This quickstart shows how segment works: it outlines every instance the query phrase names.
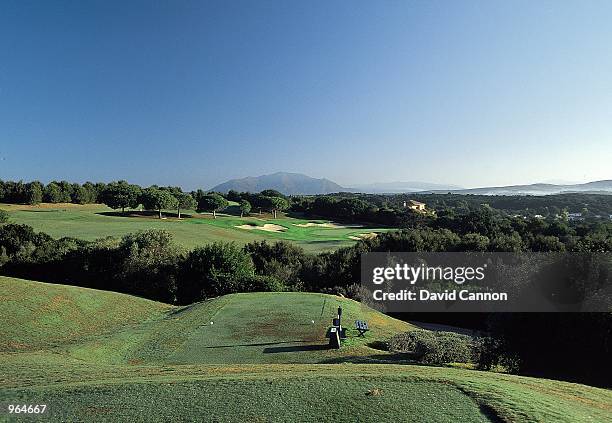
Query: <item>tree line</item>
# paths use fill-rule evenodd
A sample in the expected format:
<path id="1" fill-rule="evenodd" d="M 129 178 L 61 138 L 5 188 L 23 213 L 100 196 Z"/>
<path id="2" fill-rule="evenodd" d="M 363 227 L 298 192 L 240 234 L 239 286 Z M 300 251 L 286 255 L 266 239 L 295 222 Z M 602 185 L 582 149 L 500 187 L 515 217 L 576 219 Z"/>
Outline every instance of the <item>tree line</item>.
<path id="1" fill-rule="evenodd" d="M 612 213 L 612 195 L 603 193 L 599 194 L 591 193 L 568 193 L 548 195 L 491 195 L 439 193 L 432 194 L 422 193 L 367 194 L 361 193 L 338 193 L 325 195 L 333 199 L 355 199 L 360 200 L 379 210 L 397 211 L 405 209 L 404 202 L 415 200 L 426 204 L 428 209 L 437 213 L 451 209 L 459 213 L 466 213 L 479 208 L 484 204 L 511 215 L 517 214 L 528 217 L 539 215 L 545 217 L 552 217 L 561 216 L 565 213 L 581 213 L 588 218 L 594 218 L 598 216 L 605 219 Z M 304 197 L 305 206 L 309 204 L 308 197 Z"/>
<path id="2" fill-rule="evenodd" d="M 53 181 L 45 185 L 42 182 L 36 181 L 25 183 L 22 181 L 4 181 L 0 180 L 0 202 L 18 204 L 27 204 L 34 205 L 42 202 L 57 203 L 66 203 L 85 204 L 98 202 L 100 194 L 104 189 L 107 184 L 87 182 L 83 184 L 73 183 L 65 181 Z"/>
<path id="3" fill-rule="evenodd" d="M 227 207 L 230 201 L 237 201 L 241 216 L 250 214 L 253 209 L 269 212 L 276 218 L 279 212 L 289 209 L 291 200 L 276 190 L 265 190 L 260 193 L 239 193 L 231 191 L 226 195 L 214 192 L 208 192 L 201 189 L 185 193 L 180 187 L 162 187 L 155 185 L 146 188 L 123 181 L 104 183 L 85 182 L 84 184 L 52 181 L 46 185 L 38 181 L 25 183 L 21 181 L 0 181 L 0 202 L 4 203 L 36 205 L 42 202 L 85 204 L 102 203 L 125 214 L 126 209 L 138 209 L 141 205 L 144 210 L 156 211 L 161 219 L 163 210 L 176 210 L 177 217 L 181 219 L 181 211 L 192 210 L 211 212 L 215 218 L 217 212 Z"/>

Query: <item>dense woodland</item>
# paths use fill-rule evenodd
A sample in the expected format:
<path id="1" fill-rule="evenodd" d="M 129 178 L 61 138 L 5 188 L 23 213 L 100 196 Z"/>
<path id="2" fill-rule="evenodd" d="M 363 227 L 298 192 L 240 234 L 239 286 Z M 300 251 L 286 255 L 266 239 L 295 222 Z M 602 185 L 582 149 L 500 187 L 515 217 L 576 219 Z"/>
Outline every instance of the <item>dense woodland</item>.
<path id="1" fill-rule="evenodd" d="M 134 208 L 141 204 L 151 210 L 174 208 L 190 209 L 194 207 L 213 212 L 226 206 L 229 199 L 245 206 L 243 212 L 259 208 L 274 212 L 282 210 L 344 220 L 375 219 L 388 215 L 401 216 L 398 229 L 332 252 L 310 254 L 290 243 L 252 242 L 243 247 L 228 243 L 215 243 L 187 251 L 175 245 L 169 232 L 152 230 L 89 242 L 71 238 L 54 239 L 25 225 L 11 224 L 7 212 L 0 213 L 0 274 L 55 283 L 61 283 L 129 293 L 169 303 L 186 304 L 233 292 L 294 290 L 335 293 L 360 299 L 360 258 L 362 253 L 372 251 L 533 251 L 612 252 L 612 225 L 606 218 L 571 222 L 556 211 L 570 210 L 579 203 L 609 207 L 612 196 L 578 195 L 536 197 L 539 204 L 552 201 L 547 207 L 555 214 L 544 218 L 512 215 L 520 209 L 499 209 L 495 207 L 525 207 L 531 199 L 513 197 L 484 201 L 482 197 L 472 202 L 474 196 L 422 197 L 436 212 L 420 213 L 404 209 L 402 197 L 392 203 L 384 196 L 367 197 L 325 196 L 289 198 L 272 191 L 255 194 L 230 192 L 226 196 L 202 191 L 183 193 L 179 189 L 152 187 L 144 189 L 121 181 L 107 185 L 85 184 L 78 188 L 73 184 L 62 183 L 43 185 L 3 182 L 0 201 L 24 202 L 34 191 L 37 199 L 67 201 L 69 191 L 71 201 L 86 198 L 90 201 L 102 201 L 114 208 Z M 451 314 L 437 316 L 438 321 L 456 325 L 460 320 L 491 334 L 493 341 L 487 344 L 496 360 L 514 363 L 511 369 L 519 373 L 577 380 L 595 384 L 608 384 L 612 378 L 609 358 L 612 354 L 612 313 L 545 314 L 531 313 L 483 314 L 471 319 Z M 568 198 L 567 205 L 559 201 Z"/>

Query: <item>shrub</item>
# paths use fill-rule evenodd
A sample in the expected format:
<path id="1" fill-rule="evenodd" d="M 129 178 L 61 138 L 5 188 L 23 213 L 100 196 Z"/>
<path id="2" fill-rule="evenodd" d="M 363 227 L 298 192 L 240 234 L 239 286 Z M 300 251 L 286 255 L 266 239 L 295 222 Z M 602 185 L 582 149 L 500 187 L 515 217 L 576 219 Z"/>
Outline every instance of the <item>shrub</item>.
<path id="1" fill-rule="evenodd" d="M 1 210 L 0 208 L 0 224 L 3 223 L 7 223 L 9 220 L 9 213 L 5 210 Z"/>
<path id="2" fill-rule="evenodd" d="M 17 224 L 7 224 L 0 227 L 0 246 L 3 246 L 7 255 L 10 256 L 16 255 L 18 252 L 22 251 L 30 246 L 36 245 L 39 237 L 30 226 Z"/>
<path id="3" fill-rule="evenodd" d="M 302 284 L 303 271 L 304 267 L 308 264 L 311 257 L 300 247 L 285 241 L 280 241 L 273 244 L 263 241 L 254 241 L 245 245 L 244 250 L 252 259 L 257 274 L 271 277 L 277 280 L 284 281 L 293 289 L 299 288 Z"/>
<path id="4" fill-rule="evenodd" d="M 193 302 L 233 292 L 239 292 L 239 287 L 244 279 L 255 275 L 253 262 L 248 254 L 240 247 L 233 243 L 214 243 L 191 250 L 181 265 L 182 269 L 181 282 L 178 288 L 178 301 L 183 304 L 189 304 Z"/>
<path id="5" fill-rule="evenodd" d="M 473 344 L 472 357 L 472 361 L 477 364 L 477 367 L 482 370 L 489 370 L 496 365 L 499 364 L 501 350 L 500 342 L 496 339 L 489 337 L 482 337 L 476 339 Z"/>
<path id="6" fill-rule="evenodd" d="M 469 362 L 472 354 L 472 342 L 469 336 L 457 334 L 452 332 L 435 332 L 423 330 L 416 330 L 395 335 L 389 342 L 389 350 L 394 352 L 407 353 L 414 359 L 424 363 L 437 364 L 441 364 L 453 362 Z"/>
<path id="7" fill-rule="evenodd" d="M 204 295 L 212 293 L 219 296 L 233 293 L 246 292 L 277 292 L 286 290 L 284 286 L 279 280 L 268 276 L 241 274 L 216 274 L 211 277 L 210 284 L 204 292 Z"/>
<path id="8" fill-rule="evenodd" d="M 389 350 L 393 352 L 408 353 L 417 356 L 422 347 L 434 342 L 435 342 L 435 337 L 434 332 L 422 330 L 416 330 L 402 333 L 396 335 L 389 340 Z"/>
<path id="9" fill-rule="evenodd" d="M 176 299 L 177 284 L 176 277 L 178 270 L 178 264 L 182 258 L 182 252 L 173 242 L 171 233 L 165 230 L 150 229 L 131 234 L 124 235 L 118 248 L 117 271 L 116 278 L 121 281 L 127 291 L 139 295 L 147 295 L 159 300 L 173 303 Z"/>
<path id="10" fill-rule="evenodd" d="M 425 354 L 423 361 L 438 364 L 454 362 L 468 362 L 471 360 L 472 344 L 472 339 L 468 336 L 450 332 L 436 332 L 437 347 L 434 350 Z"/>

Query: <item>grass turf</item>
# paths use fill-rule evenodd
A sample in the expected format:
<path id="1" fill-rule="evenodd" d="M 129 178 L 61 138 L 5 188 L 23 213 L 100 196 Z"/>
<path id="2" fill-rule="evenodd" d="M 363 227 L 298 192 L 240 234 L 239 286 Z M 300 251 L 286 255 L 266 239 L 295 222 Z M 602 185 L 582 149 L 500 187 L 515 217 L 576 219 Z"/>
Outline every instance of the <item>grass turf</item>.
<path id="1" fill-rule="evenodd" d="M 191 212 L 194 217 L 188 217 L 180 220 L 172 218 L 160 220 L 154 216 L 144 217 L 122 216 L 103 205 L 45 204 L 34 206 L 6 204 L 0 204 L 0 208 L 9 211 L 11 222 L 30 225 L 37 230 L 58 238 L 68 236 L 88 240 L 109 236 L 119 237 L 128 233 L 146 229 L 166 229 L 173 233 L 177 243 L 189 248 L 216 241 L 232 241 L 243 244 L 256 240 L 285 240 L 293 242 L 312 252 L 326 251 L 354 244 L 355 240 L 350 238 L 366 233 L 388 231 L 384 228 L 347 228 L 301 227 L 296 225 L 314 221 L 306 219 L 283 217 L 277 219 L 255 216 L 241 218 L 228 214 L 220 214 L 216 220 L 209 215 L 201 215 Z M 281 225 L 286 229 L 279 233 L 237 228 L 238 225 L 251 224 L 261 226 L 267 223 Z M 313 222 L 325 223 L 329 221 L 317 220 Z"/>
<path id="2" fill-rule="evenodd" d="M 59 285 L 28 281 L 0 276 L 0 287 L 3 300 L 0 304 L 1 327 L 7 328 L 2 340 L 2 351 L 33 351 L 50 348 L 84 360 L 109 363 L 235 364 L 254 363 L 312 363 L 352 356 L 367 356 L 380 352 L 369 345 L 382 341 L 396 333 L 411 330 L 412 326 L 364 306 L 354 301 L 330 295 L 309 293 L 267 293 L 233 294 L 184 307 L 175 307 L 123 294 Z M 357 337 L 355 331 L 349 330 L 351 337 L 340 351 L 326 349 L 326 330 L 339 305 L 343 307 L 343 318 L 349 328 L 356 319 L 367 320 L 372 330 L 363 337 Z"/>
<path id="3" fill-rule="evenodd" d="M 516 422 L 547 421 L 577 422 L 582 421 L 604 422 L 612 420 L 612 392 L 572 383 L 453 368 L 390 364 L 350 364 L 353 359 L 378 361 L 391 356 L 369 345 L 411 327 L 347 299 L 318 294 L 285 293 L 237 294 L 181 308 L 119 294 L 0 277 L 2 329 L 0 345 L 11 346 L 0 353 L 0 404 L 45 403 L 50 408 L 45 420 L 58 421 L 377 421 L 503 421 Z M 303 349 L 303 345 L 320 345 L 326 322 L 332 317 L 338 304 L 343 305 L 346 322 L 360 317 L 368 321 L 372 329 L 365 339 L 352 337 L 341 350 Z M 266 352 L 267 348 L 299 347 L 295 349 Z M 61 308 L 47 308 L 58 297 Z M 321 364 L 344 360 L 343 364 Z"/>

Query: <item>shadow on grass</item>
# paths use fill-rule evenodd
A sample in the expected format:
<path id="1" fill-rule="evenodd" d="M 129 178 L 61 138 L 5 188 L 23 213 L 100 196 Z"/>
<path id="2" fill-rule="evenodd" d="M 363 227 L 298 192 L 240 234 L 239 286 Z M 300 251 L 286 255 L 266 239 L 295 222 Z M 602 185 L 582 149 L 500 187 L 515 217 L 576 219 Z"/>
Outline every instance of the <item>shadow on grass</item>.
<path id="1" fill-rule="evenodd" d="M 106 211 L 104 212 L 98 212 L 95 214 L 99 215 L 113 217 L 136 218 L 153 218 L 158 219 L 160 214 L 156 211 L 128 211 L 124 212 L 116 211 Z M 174 212 L 162 212 L 162 217 L 165 218 L 177 219 L 177 214 Z M 194 217 L 189 214 L 181 213 L 181 219 L 186 219 Z"/>
<path id="2" fill-rule="evenodd" d="M 236 205 L 231 205 L 233 206 L 229 206 L 222 210 L 222 213 L 233 216 L 240 216 L 241 211 L 240 210 L 240 206 Z"/>
<path id="3" fill-rule="evenodd" d="M 303 344 L 310 341 L 296 340 L 292 341 L 283 341 L 259 343 L 243 344 L 221 345 L 202 347 L 205 349 L 221 349 L 226 348 L 247 347 L 270 346 L 276 346 L 274 347 L 268 347 L 263 350 L 264 355 L 265 354 L 288 352 L 296 352 L 317 351 L 330 349 L 327 344 L 320 345 L 322 344 L 294 345 L 297 344 Z M 291 344 L 286 346 L 279 346 L 279 345 Z"/>
<path id="4" fill-rule="evenodd" d="M 492 407 L 488 405 L 483 403 L 480 403 L 470 395 L 469 396 L 476 401 L 482 414 L 491 422 L 496 423 L 503 423 L 507 420 L 502 419 L 498 414 Z"/>
<path id="5" fill-rule="evenodd" d="M 318 344 L 316 345 L 301 345 L 293 346 L 277 347 L 273 347 L 265 348 L 263 351 L 264 354 L 282 353 L 291 352 L 297 352 L 318 351 L 327 350 L 331 348 L 326 344 Z"/>
<path id="6" fill-rule="evenodd" d="M 388 351 L 389 349 L 388 345 L 386 342 L 376 340 L 378 341 L 373 341 L 366 344 L 369 347 L 377 350 L 384 351 Z"/>
<path id="7" fill-rule="evenodd" d="M 64 209 L 52 209 L 38 210 L 27 209 L 23 210 L 19 210 L 22 212 L 33 213 L 45 213 L 54 212 L 67 211 Z"/>
<path id="8" fill-rule="evenodd" d="M 405 354 L 376 354 L 378 355 L 362 356 L 347 356 L 328 359 L 320 362 L 322 364 L 339 364 L 343 363 L 362 364 L 422 364 L 410 359 L 409 360 Z"/>

